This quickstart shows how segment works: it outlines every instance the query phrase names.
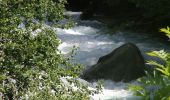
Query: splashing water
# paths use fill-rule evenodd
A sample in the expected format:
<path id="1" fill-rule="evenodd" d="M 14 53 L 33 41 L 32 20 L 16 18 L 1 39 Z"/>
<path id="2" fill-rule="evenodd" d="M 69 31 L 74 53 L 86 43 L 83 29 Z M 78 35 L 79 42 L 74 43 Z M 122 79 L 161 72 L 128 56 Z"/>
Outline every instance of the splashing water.
<path id="1" fill-rule="evenodd" d="M 136 34 L 132 33 L 122 32 L 113 33 L 113 35 L 105 34 L 108 33 L 112 33 L 104 24 L 97 21 L 83 21 L 79 20 L 79 16 L 82 12 L 67 12 L 66 14 L 73 16 L 73 20 L 77 22 L 76 26 L 70 29 L 60 29 L 58 28 L 56 29 L 58 37 L 62 40 L 62 44 L 59 47 L 63 54 L 66 54 L 71 51 L 73 46 L 76 46 L 80 48 L 77 50 L 77 54 L 73 57 L 75 58 L 74 62 L 83 64 L 84 65 L 88 67 L 96 63 L 99 57 L 100 57 L 109 53 L 115 49 L 116 48 L 127 42 L 131 42 L 136 44 L 142 52 L 143 55 L 145 59 L 149 59 L 147 55 L 144 53 L 146 52 L 154 50 L 160 50 L 163 48 L 168 48 L 165 44 L 161 43 L 158 38 L 153 38 L 153 36 L 152 35 L 144 34 Z M 128 83 L 118 82 L 117 83 L 110 80 L 105 80 L 104 84 L 104 88 L 102 93 L 93 95 L 92 98 L 94 100 L 113 100 L 117 99 L 126 100 L 136 100 L 140 99 L 139 97 L 135 97 L 131 92 L 127 90 L 128 84 L 134 84 L 138 83 L 136 81 Z M 91 83 L 94 84 L 96 83 Z"/>

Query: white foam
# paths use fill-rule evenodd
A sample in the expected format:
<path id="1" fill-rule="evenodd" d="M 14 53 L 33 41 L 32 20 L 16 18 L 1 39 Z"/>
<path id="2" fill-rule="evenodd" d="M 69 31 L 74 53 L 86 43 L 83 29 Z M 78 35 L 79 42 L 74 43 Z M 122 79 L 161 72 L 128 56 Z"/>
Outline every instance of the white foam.
<path id="1" fill-rule="evenodd" d="M 57 30 L 57 34 L 58 36 L 63 42 L 59 47 L 63 54 L 67 54 L 71 49 L 74 45 L 79 47 L 78 52 L 77 50 L 77 55 L 74 56 L 75 60 L 73 60 L 77 63 L 80 63 L 86 65 L 87 67 L 92 65 L 96 63 L 99 57 L 100 57 L 109 53 L 114 50 L 114 49 L 127 42 L 131 42 L 136 44 L 142 51 L 143 53 L 147 51 L 155 50 L 159 50 L 163 48 L 167 48 L 164 44 L 160 42 L 152 36 L 144 34 L 139 34 L 127 33 L 119 32 L 112 35 L 113 36 L 106 34 L 106 33 L 108 29 L 101 23 L 97 21 L 80 21 L 79 19 L 79 23 L 74 27 L 70 29 L 55 29 Z M 129 83 L 118 82 L 118 83 L 109 80 L 105 80 L 103 89 L 104 88 L 102 93 L 91 96 L 93 100 L 106 100 L 110 99 L 115 100 L 115 99 L 128 100 L 137 100 L 141 98 L 133 96 L 131 92 L 127 90 L 128 83 L 129 84 L 135 84 L 135 82 Z M 68 14 L 79 15 L 80 13 L 67 12 Z M 93 86 L 90 88 L 94 88 Z"/>
<path id="2" fill-rule="evenodd" d="M 141 97 L 134 96 L 132 92 L 128 91 L 128 89 L 127 89 L 129 84 L 138 84 L 136 81 L 128 83 L 118 82 L 114 82 L 110 80 L 105 80 L 104 82 L 103 89 L 102 93 L 96 94 L 95 94 L 91 96 L 93 100 L 116 100 L 114 99 L 118 100 L 117 99 L 126 100 L 130 100 L 134 99 L 137 100 Z"/>
<path id="3" fill-rule="evenodd" d="M 101 30 L 88 26 L 75 26 L 74 28 L 70 29 L 58 29 L 57 31 L 58 35 L 63 41 L 63 42 L 59 47 L 59 48 L 63 54 L 65 54 L 69 53 L 74 45 L 79 47 L 78 52 L 77 50 L 77 55 L 75 55 L 75 62 L 77 62 L 90 66 L 96 63 L 99 57 L 104 55 L 110 52 L 115 48 L 123 44 L 123 42 L 120 42 L 114 43 L 112 39 L 109 35 L 103 35 L 96 33 L 100 31 Z M 132 93 L 128 92 L 130 91 L 125 90 L 125 84 L 121 83 L 115 83 L 111 81 L 105 81 L 105 85 L 102 93 L 98 94 L 94 94 L 92 97 L 92 99 L 97 100 L 104 100 L 114 98 L 127 98 L 127 96 L 132 96 Z M 95 89 L 94 86 L 90 85 L 92 86 L 91 89 Z"/>
<path id="4" fill-rule="evenodd" d="M 81 12 L 77 12 L 67 11 L 63 14 L 67 15 L 71 15 L 69 16 L 76 15 L 81 15 L 83 13 Z"/>

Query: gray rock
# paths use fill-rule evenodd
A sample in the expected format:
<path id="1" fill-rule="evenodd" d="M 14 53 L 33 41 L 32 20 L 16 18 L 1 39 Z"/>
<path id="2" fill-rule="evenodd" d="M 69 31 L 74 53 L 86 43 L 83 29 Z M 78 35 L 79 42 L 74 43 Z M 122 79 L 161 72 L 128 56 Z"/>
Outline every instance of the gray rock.
<path id="1" fill-rule="evenodd" d="M 97 63 L 88 69 L 84 71 L 83 75 L 81 77 L 86 80 L 90 81 L 100 79 L 109 79 L 115 81 L 121 81 L 128 82 L 132 80 L 134 80 L 144 75 L 145 74 L 144 71 L 145 68 L 144 59 L 141 54 L 140 49 L 139 51 L 138 47 L 131 43 L 127 43 L 112 51 L 111 53 L 100 58 L 99 59 Z"/>

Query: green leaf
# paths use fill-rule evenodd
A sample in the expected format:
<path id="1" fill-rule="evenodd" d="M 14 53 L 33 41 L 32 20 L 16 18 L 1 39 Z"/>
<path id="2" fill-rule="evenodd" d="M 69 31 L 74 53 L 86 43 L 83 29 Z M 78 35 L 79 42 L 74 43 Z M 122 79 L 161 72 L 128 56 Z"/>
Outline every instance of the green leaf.
<path id="1" fill-rule="evenodd" d="M 158 57 L 164 60 L 167 60 L 168 54 L 163 50 L 159 50 L 161 51 L 154 51 L 147 53 L 147 54 L 151 56 Z"/>
<path id="2" fill-rule="evenodd" d="M 155 61 L 150 60 L 152 61 L 147 61 L 148 66 L 149 65 L 153 65 L 160 68 L 164 68 L 166 67 L 162 65 Z"/>
<path id="3" fill-rule="evenodd" d="M 166 37 L 167 35 L 170 39 L 170 28 L 168 27 L 166 28 L 161 28 L 160 31 L 166 33 Z"/>

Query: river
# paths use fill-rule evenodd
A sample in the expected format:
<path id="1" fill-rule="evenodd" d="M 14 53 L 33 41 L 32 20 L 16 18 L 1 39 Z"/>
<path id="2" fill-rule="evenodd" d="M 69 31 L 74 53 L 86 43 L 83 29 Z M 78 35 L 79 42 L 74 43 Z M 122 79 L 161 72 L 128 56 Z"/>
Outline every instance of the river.
<path id="1" fill-rule="evenodd" d="M 74 62 L 82 64 L 88 67 L 96 63 L 99 57 L 100 57 L 109 53 L 118 47 L 125 43 L 129 42 L 134 43 L 138 46 L 142 53 L 145 59 L 146 60 L 151 58 L 145 54 L 148 52 L 154 50 L 159 50 L 163 49 L 168 50 L 169 47 L 167 45 L 160 41 L 160 39 L 150 34 L 140 34 L 128 32 L 121 31 L 117 32 L 112 32 L 110 28 L 108 28 L 105 24 L 95 20 L 86 20 L 84 21 L 79 19 L 81 12 L 66 12 L 66 14 L 72 16 L 73 20 L 77 23 L 76 24 L 73 28 L 69 29 L 57 29 L 57 33 L 58 37 L 62 40 L 62 44 L 59 47 L 59 48 L 63 54 L 66 54 L 70 52 L 74 46 L 78 47 L 77 53 L 74 57 Z M 110 80 L 104 80 L 104 86 L 103 93 L 93 95 L 91 99 L 98 100 L 113 100 L 117 99 L 126 100 L 137 100 L 140 98 L 135 96 L 131 93 L 131 92 L 127 90 L 128 85 L 131 84 L 137 84 L 137 82 L 135 81 L 129 83 L 117 82 L 117 83 Z M 64 20 L 59 23 L 64 23 L 68 20 Z M 94 84 L 96 83 L 91 83 Z"/>

